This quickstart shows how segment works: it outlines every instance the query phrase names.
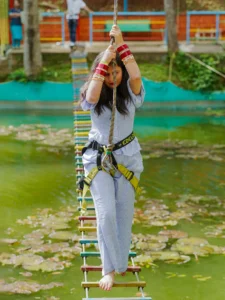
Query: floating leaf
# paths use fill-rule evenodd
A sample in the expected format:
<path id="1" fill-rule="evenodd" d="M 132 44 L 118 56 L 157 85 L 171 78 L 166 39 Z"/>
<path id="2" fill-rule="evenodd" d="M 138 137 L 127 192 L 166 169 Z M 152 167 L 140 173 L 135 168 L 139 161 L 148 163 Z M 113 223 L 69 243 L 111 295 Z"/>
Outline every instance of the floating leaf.
<path id="1" fill-rule="evenodd" d="M 78 235 L 73 233 L 74 232 L 66 231 L 57 231 L 53 232 L 48 236 L 53 239 L 64 240 L 68 240 L 77 241 L 79 240 L 79 236 Z"/>
<path id="2" fill-rule="evenodd" d="M 29 295 L 30 294 L 35 293 L 41 290 L 48 290 L 57 287 L 63 286 L 63 284 L 61 283 L 54 282 L 47 284 L 40 284 L 36 282 L 32 282 L 18 281 L 11 283 L 7 283 L 3 280 L 1 280 L 0 283 L 0 293 L 19 294 L 25 294 Z"/>

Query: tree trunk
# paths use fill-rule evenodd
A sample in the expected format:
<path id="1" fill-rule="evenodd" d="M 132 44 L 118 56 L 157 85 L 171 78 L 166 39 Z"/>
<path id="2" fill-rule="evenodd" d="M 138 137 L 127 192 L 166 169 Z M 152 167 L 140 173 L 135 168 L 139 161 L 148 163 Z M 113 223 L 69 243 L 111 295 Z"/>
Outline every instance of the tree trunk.
<path id="1" fill-rule="evenodd" d="M 42 59 L 40 42 L 39 23 L 39 19 L 38 0 L 24 0 L 24 67 L 27 77 L 31 79 L 35 79 L 42 70 Z"/>
<path id="2" fill-rule="evenodd" d="M 166 23 L 168 34 L 168 51 L 172 53 L 177 52 L 179 49 L 177 37 L 177 31 L 176 18 L 176 14 L 174 4 L 174 0 L 164 0 L 164 7 L 166 15 Z"/>

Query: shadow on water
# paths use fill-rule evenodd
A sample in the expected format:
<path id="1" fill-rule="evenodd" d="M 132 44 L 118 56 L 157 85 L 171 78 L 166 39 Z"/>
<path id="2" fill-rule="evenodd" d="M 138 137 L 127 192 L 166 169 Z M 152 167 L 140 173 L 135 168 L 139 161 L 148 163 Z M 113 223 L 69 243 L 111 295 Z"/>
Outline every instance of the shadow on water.
<path id="1" fill-rule="evenodd" d="M 16 223 L 17 219 L 25 219 L 29 216 L 35 217 L 38 209 L 52 208 L 52 213 L 59 211 L 63 208 L 77 204 L 75 191 L 76 181 L 74 170 L 74 160 L 72 151 L 68 154 L 40 151 L 34 142 L 22 142 L 9 137 L 0 137 L 0 200 L 1 204 L 0 217 L 0 236 L 4 238 L 14 238 L 22 241 L 24 235 L 38 229 Z M 149 157 L 146 150 L 143 154 L 145 170 L 142 175 L 141 184 L 146 191 L 145 198 L 150 199 L 162 199 L 169 208 L 174 209 L 176 199 L 181 195 L 192 194 L 198 196 L 202 195 L 217 196 L 225 203 L 225 159 L 220 161 L 205 158 L 197 159 L 178 158 L 172 154 L 155 157 Z M 148 269 L 144 267 L 141 273 L 141 279 L 147 280 L 147 287 L 145 291 L 155 300 L 207 300 L 211 299 L 218 300 L 224 299 L 224 255 L 217 255 L 213 254 L 206 257 L 199 257 L 197 261 L 192 254 L 190 262 L 179 265 L 155 261 L 157 267 Z M 198 115 L 178 115 L 170 114 L 159 115 L 147 112 L 139 112 L 135 121 L 135 131 L 141 142 L 151 145 L 153 140 L 162 141 L 169 138 L 173 140 L 196 140 L 200 143 L 213 146 L 215 144 L 225 145 L 225 117 L 209 117 Z M 79 268 L 83 261 L 77 255 L 72 261 L 72 266 L 57 272 L 33 272 L 32 278 L 21 275 L 26 271 L 21 267 L 14 267 L 10 265 L 0 266 L 0 278 L 10 282 L 17 280 L 36 281 L 43 284 L 53 282 L 62 282 L 65 286 L 28 295 L 16 295 L 0 294 L 1 300 L 16 299 L 20 300 L 31 299 L 81 299 L 85 295 L 80 286 L 83 277 Z M 37 113 L 35 114 L 15 114 L 1 116 L 0 126 L 41 123 L 42 124 L 50 124 L 57 128 L 73 128 L 73 116 L 45 115 Z M 204 234 L 204 227 L 221 222 L 220 218 L 194 217 L 192 221 L 180 220 L 176 226 L 146 227 L 136 223 L 133 228 L 134 233 L 156 233 L 163 229 L 171 229 L 182 230 L 193 236 L 206 238 Z M 91 290 L 91 297 L 130 297 L 135 297 L 137 290 L 133 289 L 115 289 L 110 294 L 97 290 Z M 15 253 L 19 245 L 11 246 L 0 244 L 1 252 Z M 210 243 L 225 247 L 225 238 L 207 238 Z M 73 220 L 69 223 L 73 232 L 77 233 L 77 221 Z M 90 274 L 90 279 L 94 281 L 99 279 L 100 274 Z M 137 202 L 137 207 L 143 207 L 145 201 Z M 46 243 L 53 242 L 47 235 L 45 239 Z M 197 274 L 208 280 L 199 281 Z M 127 279 L 134 280 L 129 274 Z M 225 206 L 221 209 L 225 211 Z M 100 260 L 96 260 L 97 265 Z"/>

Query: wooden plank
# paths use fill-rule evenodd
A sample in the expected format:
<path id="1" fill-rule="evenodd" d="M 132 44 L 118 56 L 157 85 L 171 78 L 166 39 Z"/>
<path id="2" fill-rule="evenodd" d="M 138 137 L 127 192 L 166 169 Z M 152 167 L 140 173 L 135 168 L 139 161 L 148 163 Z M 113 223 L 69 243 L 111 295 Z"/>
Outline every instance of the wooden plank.
<path id="1" fill-rule="evenodd" d="M 89 211 L 95 211 L 95 208 L 93 207 L 87 207 L 86 210 Z M 83 209 L 80 207 L 79 206 L 78 211 L 81 211 Z"/>
<path id="2" fill-rule="evenodd" d="M 96 244 L 99 242 L 95 239 L 81 239 L 79 240 L 80 244 Z"/>
<path id="3" fill-rule="evenodd" d="M 82 227 L 81 226 L 79 227 L 78 228 L 81 233 L 82 231 L 85 232 L 96 232 L 96 227 L 86 227 L 88 226 Z"/>
<path id="4" fill-rule="evenodd" d="M 91 197 L 84 197 L 85 201 L 93 201 L 93 198 Z M 82 201 L 83 198 L 81 197 L 77 197 L 77 199 L 79 202 Z"/>
<path id="5" fill-rule="evenodd" d="M 144 287 L 146 286 L 146 282 L 144 281 L 132 281 L 128 282 L 114 282 L 113 287 L 136 287 L 141 288 L 139 287 Z M 99 288 L 99 282 L 83 282 L 82 281 L 81 286 L 84 288 Z"/>
<path id="6" fill-rule="evenodd" d="M 97 271 L 102 271 L 102 266 L 94 266 L 85 265 L 81 266 L 81 271 L 85 272 L 94 271 L 99 272 Z M 137 266 L 128 266 L 127 270 L 125 271 L 130 272 L 141 272 L 141 267 Z"/>
<path id="7" fill-rule="evenodd" d="M 81 300 L 152 300 L 152 298 L 150 297 L 142 297 L 144 298 L 140 297 L 136 298 L 127 297 L 125 298 L 84 298 Z"/>
<path id="8" fill-rule="evenodd" d="M 93 252 L 89 251 L 87 252 L 80 252 L 80 256 L 83 257 L 100 257 L 100 252 Z M 136 252 L 129 252 L 129 257 L 136 257 Z"/>
<path id="9" fill-rule="evenodd" d="M 79 220 L 81 221 L 85 221 L 96 220 L 96 216 L 79 216 Z"/>

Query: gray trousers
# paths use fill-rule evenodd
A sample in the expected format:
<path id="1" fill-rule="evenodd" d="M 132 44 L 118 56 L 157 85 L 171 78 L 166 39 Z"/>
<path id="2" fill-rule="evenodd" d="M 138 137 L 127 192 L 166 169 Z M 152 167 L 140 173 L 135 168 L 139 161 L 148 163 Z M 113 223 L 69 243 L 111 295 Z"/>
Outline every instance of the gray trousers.
<path id="1" fill-rule="evenodd" d="M 100 252 L 103 268 L 102 272 L 103 276 L 113 271 L 120 272 L 126 271 L 128 264 L 128 258 L 131 240 L 131 232 L 133 215 L 134 211 L 135 191 L 130 183 L 121 173 L 117 172 L 114 177 L 103 171 L 100 171 L 93 180 L 91 186 L 91 192 L 94 202 L 97 220 L 97 235 Z M 122 164 L 131 171 L 133 171 L 135 176 L 139 178 L 143 168 L 142 158 L 140 152 L 138 152 L 132 156 L 122 155 L 114 155 L 117 163 Z M 90 172 L 92 168 L 96 166 L 96 159 L 97 151 L 93 151 L 92 149 L 88 149 L 83 156 L 83 162 L 86 176 Z"/>

